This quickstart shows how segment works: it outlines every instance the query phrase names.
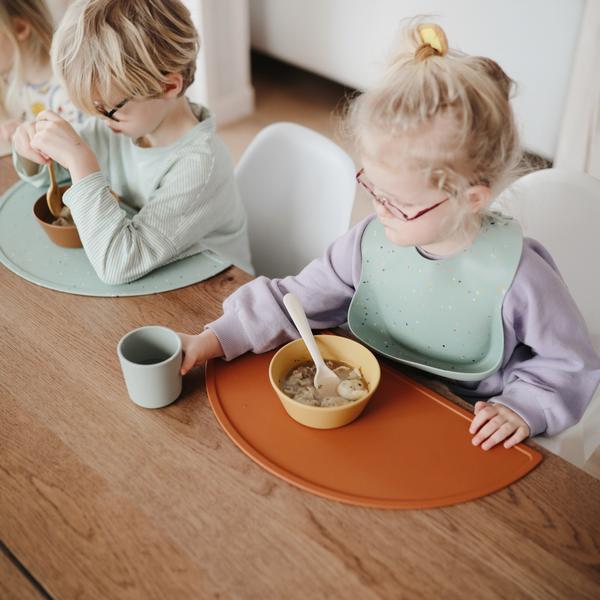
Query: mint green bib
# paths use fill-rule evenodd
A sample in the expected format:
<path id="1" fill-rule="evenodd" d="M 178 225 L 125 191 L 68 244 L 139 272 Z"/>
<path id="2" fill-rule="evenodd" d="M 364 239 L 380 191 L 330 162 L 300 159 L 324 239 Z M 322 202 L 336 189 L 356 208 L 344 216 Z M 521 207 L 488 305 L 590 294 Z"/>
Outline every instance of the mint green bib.
<path id="1" fill-rule="evenodd" d="M 349 307 L 348 322 L 352 333 L 363 342 L 381 354 L 411 366 L 449 378 L 467 381 L 481 380 L 496 371 L 501 365 L 504 349 L 502 306 L 504 296 L 511 284 L 519 264 L 523 244 L 521 228 L 515 220 L 496 214 L 485 217 L 481 232 L 470 247 L 448 258 L 437 260 L 426 258 L 414 247 L 400 247 L 389 241 L 380 222 L 375 219 L 366 227 L 361 241 L 362 259 L 361 281 Z"/>

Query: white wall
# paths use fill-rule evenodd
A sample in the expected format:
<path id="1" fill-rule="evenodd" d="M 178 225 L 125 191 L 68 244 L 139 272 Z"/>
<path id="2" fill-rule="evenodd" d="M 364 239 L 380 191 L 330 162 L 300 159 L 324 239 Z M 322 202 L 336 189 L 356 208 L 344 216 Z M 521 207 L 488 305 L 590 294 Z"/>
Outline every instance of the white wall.
<path id="1" fill-rule="evenodd" d="M 596 0 L 587 0 L 578 41 L 575 60 L 572 71 L 570 87 L 566 100 L 554 167 L 584 172 L 600 179 L 600 2 Z"/>
<path id="2" fill-rule="evenodd" d="M 255 0 L 250 0 L 252 46 L 262 51 L 355 88 L 364 89 L 376 79 L 395 44 L 401 19 L 418 15 L 430 15 L 445 28 L 451 46 L 469 53 L 488 56 L 496 60 L 520 86 L 513 105 L 520 125 L 524 146 L 529 150 L 550 158 L 554 157 L 574 53 L 585 0 Z"/>
<path id="3" fill-rule="evenodd" d="M 198 58 L 195 80 L 187 94 L 190 99 L 208 106 L 215 113 L 218 124 L 224 124 L 239 119 L 251 113 L 254 108 L 254 94 L 250 79 L 250 41 L 248 7 L 247 0 L 182 0 L 190 11 L 201 40 L 201 47 Z"/>

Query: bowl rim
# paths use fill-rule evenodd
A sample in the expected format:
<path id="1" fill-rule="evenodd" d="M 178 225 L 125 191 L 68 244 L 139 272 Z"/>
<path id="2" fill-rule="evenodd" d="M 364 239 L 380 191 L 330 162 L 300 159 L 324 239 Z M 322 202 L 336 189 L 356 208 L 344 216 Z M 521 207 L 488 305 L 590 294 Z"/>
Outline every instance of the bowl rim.
<path id="1" fill-rule="evenodd" d="M 48 222 L 38 217 L 35 211 L 35 207 L 40 203 L 44 203 L 43 202 L 47 196 L 43 195 L 38 198 L 35 202 L 32 208 L 33 215 L 38 222 L 44 226 L 52 229 L 56 229 L 62 231 L 77 230 L 77 226 L 75 224 L 71 225 L 57 225 Z"/>
<path id="2" fill-rule="evenodd" d="M 274 390 L 278 390 L 280 394 L 284 396 L 286 400 L 307 410 L 321 413 L 326 412 L 340 412 L 356 406 L 363 402 L 367 402 L 375 392 L 381 380 L 381 367 L 377 358 L 371 350 L 361 343 L 351 338 L 340 335 L 332 334 L 316 334 L 314 338 L 325 337 L 334 337 L 343 339 L 362 348 L 368 352 L 375 361 L 378 371 L 378 375 L 375 384 L 364 397 L 344 405 L 331 407 L 313 406 L 302 403 L 290 397 L 281 390 L 274 380 L 272 373 L 272 367 L 279 354 L 291 344 L 302 342 L 302 337 L 292 340 L 281 346 L 272 358 L 269 364 L 269 379 Z"/>

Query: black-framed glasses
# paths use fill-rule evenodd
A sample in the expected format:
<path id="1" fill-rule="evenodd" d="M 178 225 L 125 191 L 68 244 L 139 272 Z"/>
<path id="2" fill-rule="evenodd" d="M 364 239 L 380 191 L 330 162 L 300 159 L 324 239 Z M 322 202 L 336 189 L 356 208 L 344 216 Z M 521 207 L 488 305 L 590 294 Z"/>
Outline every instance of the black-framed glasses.
<path id="1" fill-rule="evenodd" d="M 94 101 L 94 106 L 98 112 L 107 118 L 116 122 L 120 121 L 114 116 L 117 111 L 125 106 L 129 102 L 130 98 L 126 98 L 120 102 L 116 105 L 110 110 L 106 110 L 102 103 Z"/>
<path id="2" fill-rule="evenodd" d="M 364 178 L 364 168 L 361 168 L 356 174 L 356 180 L 371 196 L 375 201 L 377 203 L 385 207 L 394 217 L 404 221 L 413 221 L 436 208 L 448 200 L 448 197 L 433 205 L 420 211 L 415 215 L 411 217 L 407 215 L 393 202 L 386 197 L 376 193 L 370 182 Z"/>

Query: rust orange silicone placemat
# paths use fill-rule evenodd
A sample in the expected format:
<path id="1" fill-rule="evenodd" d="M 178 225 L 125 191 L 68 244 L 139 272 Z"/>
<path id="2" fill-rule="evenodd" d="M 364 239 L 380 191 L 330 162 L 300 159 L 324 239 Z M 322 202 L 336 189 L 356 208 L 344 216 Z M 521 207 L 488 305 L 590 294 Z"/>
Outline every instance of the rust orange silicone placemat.
<path id="1" fill-rule="evenodd" d="M 209 361 L 206 370 L 206 381 L 209 399 L 219 422 L 231 439 L 251 458 L 270 472 L 303 489 L 321 496 L 356 505 L 380 508 L 413 509 L 445 506 L 476 499 L 506 487 L 532 470 L 542 459 L 540 453 L 524 445 L 507 450 L 500 446 L 486 452 L 472 445 L 468 428 L 472 415 L 445 398 L 383 364 L 380 386 L 359 418 L 347 426 L 330 430 L 316 430 L 299 425 L 287 415 L 269 382 L 268 366 L 274 352 L 259 355 L 248 354 L 229 363 L 219 360 Z"/>

